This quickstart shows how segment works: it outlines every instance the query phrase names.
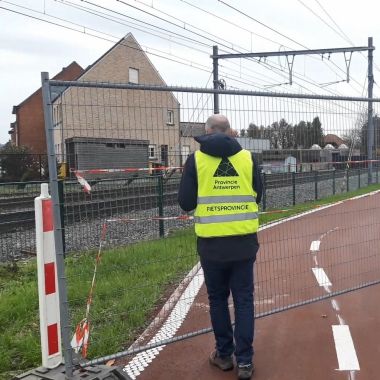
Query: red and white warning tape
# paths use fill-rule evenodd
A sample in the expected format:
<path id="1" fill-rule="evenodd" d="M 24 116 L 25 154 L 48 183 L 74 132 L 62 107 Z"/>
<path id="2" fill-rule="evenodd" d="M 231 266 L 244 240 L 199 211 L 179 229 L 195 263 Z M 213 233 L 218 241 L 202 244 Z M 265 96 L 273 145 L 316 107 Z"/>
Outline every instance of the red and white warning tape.
<path id="1" fill-rule="evenodd" d="M 146 218 L 112 218 L 105 220 L 110 223 L 115 222 L 129 222 L 150 221 L 154 221 L 161 220 L 165 221 L 172 220 L 194 220 L 194 216 L 186 215 L 178 215 L 180 216 L 165 217 L 161 217 L 157 216 Z M 259 216 L 260 215 L 279 213 L 284 213 L 290 210 L 286 209 L 282 209 L 284 210 L 276 210 L 259 212 Z"/>
<path id="2" fill-rule="evenodd" d="M 89 345 L 90 331 L 89 313 L 93 298 L 96 277 L 98 265 L 100 262 L 103 243 L 105 239 L 107 231 L 107 223 L 103 223 L 99 244 L 98 252 L 96 257 L 94 271 L 91 286 L 87 300 L 86 307 L 86 312 L 85 317 L 78 324 L 75 332 L 71 342 L 72 347 L 76 353 L 81 352 L 83 358 L 85 358 L 87 355 Z"/>
<path id="3" fill-rule="evenodd" d="M 184 167 L 174 167 L 158 166 L 160 167 L 148 168 L 131 168 L 109 169 L 97 169 L 79 170 L 75 170 L 71 169 L 70 171 L 74 173 L 78 181 L 82 186 L 85 192 L 89 194 L 91 191 L 91 186 L 84 177 L 85 174 L 95 174 L 118 173 L 131 173 L 145 171 L 171 171 L 180 170 Z"/>
<path id="4" fill-rule="evenodd" d="M 126 168 L 104 169 L 95 169 L 75 170 L 71 169 L 72 172 L 82 174 L 96 174 L 117 173 L 130 173 L 144 171 L 166 171 L 179 170 L 183 168 L 184 167 L 178 166 L 159 166 L 155 167 L 133 168 Z"/>
<path id="5" fill-rule="evenodd" d="M 113 218 L 107 219 L 103 224 L 99 244 L 98 252 L 96 257 L 92 281 L 86 305 L 86 313 L 84 318 L 77 324 L 75 332 L 71 342 L 72 347 L 76 353 L 81 352 L 83 358 L 87 357 L 90 337 L 90 326 L 89 315 L 94 293 L 97 270 L 100 262 L 103 245 L 106 237 L 108 223 L 119 222 L 127 222 L 146 221 L 150 220 L 154 221 L 159 220 L 193 220 L 195 217 L 188 215 L 178 215 L 180 216 L 166 217 L 134 218 Z M 266 214 L 284 212 L 289 210 L 273 210 L 275 211 L 259 212 L 259 214 Z"/>

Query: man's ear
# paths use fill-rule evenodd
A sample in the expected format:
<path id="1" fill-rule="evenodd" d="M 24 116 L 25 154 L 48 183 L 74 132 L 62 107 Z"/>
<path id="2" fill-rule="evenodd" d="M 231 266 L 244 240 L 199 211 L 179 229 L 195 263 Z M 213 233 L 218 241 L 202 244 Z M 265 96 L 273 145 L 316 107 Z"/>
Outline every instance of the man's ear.
<path id="1" fill-rule="evenodd" d="M 228 135 L 232 137 L 238 137 L 238 131 L 234 129 L 230 128 L 227 132 L 227 136 Z"/>

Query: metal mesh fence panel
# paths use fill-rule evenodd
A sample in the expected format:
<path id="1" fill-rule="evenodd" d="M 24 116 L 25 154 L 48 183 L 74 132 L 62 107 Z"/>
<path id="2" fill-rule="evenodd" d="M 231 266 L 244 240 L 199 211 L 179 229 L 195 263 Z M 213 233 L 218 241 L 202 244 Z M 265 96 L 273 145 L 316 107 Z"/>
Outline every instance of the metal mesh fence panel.
<path id="1" fill-rule="evenodd" d="M 5 262 L 23 260 L 35 256 L 35 241 L 34 218 L 34 198 L 39 195 L 41 182 L 5 182 L 0 184 L 0 262 Z"/>
<path id="2" fill-rule="evenodd" d="M 208 306 L 202 271 L 199 266 L 191 215 L 182 213 L 176 202 L 182 167 L 188 156 L 199 147 L 193 137 L 205 133 L 205 120 L 213 111 L 213 90 L 141 87 L 121 84 L 62 82 L 50 81 L 53 96 L 52 104 L 54 147 L 56 163 L 72 179 L 63 188 L 64 220 L 66 253 L 66 279 L 68 286 L 69 327 L 72 332 L 81 320 L 89 323 L 91 336 L 88 354 L 95 362 L 132 354 L 152 348 L 148 355 L 158 354 L 161 345 L 209 330 Z M 375 183 L 378 163 L 366 161 L 366 144 L 363 137 L 367 111 L 365 99 L 305 97 L 231 91 L 219 91 L 220 112 L 228 116 L 240 145 L 254 153 L 262 169 L 266 189 L 261 211 L 275 209 L 286 214 L 291 206 L 368 186 L 368 167 L 372 165 Z M 379 195 L 375 194 L 355 200 L 318 208 L 312 207 L 310 212 L 292 219 L 266 225 L 259 232 L 261 247 L 256 264 L 255 297 L 256 315 L 263 316 L 379 281 L 379 263 L 376 259 L 376 241 L 379 231 L 377 203 Z"/>

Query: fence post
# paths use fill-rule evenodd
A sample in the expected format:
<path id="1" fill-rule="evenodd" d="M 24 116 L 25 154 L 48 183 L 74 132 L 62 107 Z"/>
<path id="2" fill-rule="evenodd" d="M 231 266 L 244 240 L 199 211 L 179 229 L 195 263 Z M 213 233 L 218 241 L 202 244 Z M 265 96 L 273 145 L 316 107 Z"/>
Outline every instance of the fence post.
<path id="1" fill-rule="evenodd" d="M 379 166 L 376 166 L 376 182 L 378 185 L 379 181 Z"/>
<path id="2" fill-rule="evenodd" d="M 73 379 L 73 354 L 71 344 L 71 332 L 66 280 L 61 226 L 60 207 L 59 202 L 58 185 L 58 181 L 54 143 L 54 130 L 52 110 L 52 103 L 50 89 L 49 77 L 48 73 L 44 72 L 41 75 L 44 114 L 46 139 L 47 145 L 50 189 L 53 204 L 54 226 L 54 237 L 56 253 L 57 272 L 59 293 L 61 329 L 65 367 L 65 374 L 68 379 Z"/>
<path id="3" fill-rule="evenodd" d="M 164 215 L 164 210 L 163 206 L 164 202 L 163 179 L 163 177 L 161 173 L 157 178 L 158 182 L 157 181 L 158 201 L 158 209 L 159 217 L 163 217 Z M 159 235 L 160 237 L 164 237 L 165 233 L 164 228 L 164 221 L 160 219 L 159 222 Z"/>
<path id="4" fill-rule="evenodd" d="M 334 168 L 333 173 L 333 195 L 335 195 L 336 191 L 336 173 Z"/>
<path id="5" fill-rule="evenodd" d="M 62 180 L 58 180 L 58 190 L 59 202 L 60 212 L 61 228 L 62 242 L 63 250 L 64 258 L 66 253 L 65 234 L 65 220 L 64 201 L 64 181 Z"/>
<path id="6" fill-rule="evenodd" d="M 314 174 L 315 190 L 315 200 L 319 199 L 318 198 L 318 171 L 315 171 Z"/>
<path id="7" fill-rule="evenodd" d="M 349 170 L 347 167 L 346 172 L 346 191 L 349 192 Z"/>
<path id="8" fill-rule="evenodd" d="M 294 172 L 292 172 L 292 193 L 293 203 L 293 207 L 296 203 L 296 173 Z"/>
<path id="9" fill-rule="evenodd" d="M 41 195 L 35 199 L 35 216 L 38 283 L 40 326 L 41 352 L 42 354 L 42 366 L 49 369 L 53 369 L 62 363 L 61 339 L 60 326 L 60 312 L 58 290 L 58 285 L 54 236 L 54 228 L 51 197 L 49 195 L 47 182 L 41 185 Z"/>
<path id="10" fill-rule="evenodd" d="M 39 159 L 39 179 L 42 180 L 42 162 L 41 155 L 40 153 L 38 157 L 39 157 L 38 161 Z"/>
<path id="11" fill-rule="evenodd" d="M 359 167 L 358 172 L 358 189 L 362 188 L 361 187 L 361 174 L 360 176 L 361 172 Z"/>
<path id="12" fill-rule="evenodd" d="M 262 196 L 263 204 L 263 211 L 267 210 L 266 209 L 266 200 L 267 202 L 266 195 L 266 191 L 267 183 L 266 178 L 266 174 L 264 171 L 263 176 L 263 198 Z"/>

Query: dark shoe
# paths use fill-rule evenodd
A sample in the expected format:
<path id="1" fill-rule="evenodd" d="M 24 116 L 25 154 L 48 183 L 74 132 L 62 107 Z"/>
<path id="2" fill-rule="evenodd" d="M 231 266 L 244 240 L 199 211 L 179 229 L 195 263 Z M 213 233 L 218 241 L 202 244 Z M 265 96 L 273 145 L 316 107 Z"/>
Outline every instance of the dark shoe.
<path id="1" fill-rule="evenodd" d="M 228 371 L 233 369 L 234 368 L 232 356 L 223 357 L 219 357 L 217 352 L 215 349 L 210 355 L 209 360 L 210 364 L 215 366 L 222 370 L 223 371 Z"/>
<path id="2" fill-rule="evenodd" d="M 251 379 L 252 375 L 253 375 L 254 369 L 253 364 L 238 364 L 238 379 L 241 380 L 246 380 Z"/>

